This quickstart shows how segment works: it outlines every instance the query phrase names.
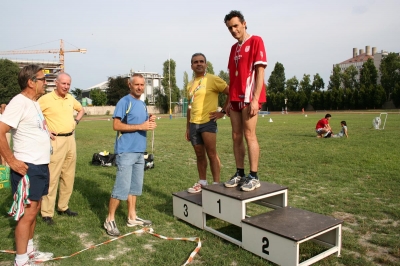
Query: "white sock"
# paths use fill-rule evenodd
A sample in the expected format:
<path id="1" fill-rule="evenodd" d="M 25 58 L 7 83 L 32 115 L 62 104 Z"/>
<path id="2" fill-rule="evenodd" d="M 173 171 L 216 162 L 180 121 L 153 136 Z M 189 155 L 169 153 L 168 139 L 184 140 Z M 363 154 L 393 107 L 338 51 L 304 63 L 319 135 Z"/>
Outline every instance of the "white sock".
<path id="1" fill-rule="evenodd" d="M 29 258 L 27 254 L 27 253 L 23 254 L 17 254 L 15 258 L 15 262 L 14 265 L 19 266 L 17 265 L 22 265 L 28 261 L 29 259 Z"/>
<path id="2" fill-rule="evenodd" d="M 28 242 L 27 249 L 27 253 L 29 254 L 34 251 L 33 239 L 29 239 Z"/>
<path id="3" fill-rule="evenodd" d="M 219 184 L 219 182 L 213 182 L 213 184 Z"/>
<path id="4" fill-rule="evenodd" d="M 208 184 L 207 180 L 199 180 L 198 183 L 202 185 L 203 186 L 209 185 Z"/>

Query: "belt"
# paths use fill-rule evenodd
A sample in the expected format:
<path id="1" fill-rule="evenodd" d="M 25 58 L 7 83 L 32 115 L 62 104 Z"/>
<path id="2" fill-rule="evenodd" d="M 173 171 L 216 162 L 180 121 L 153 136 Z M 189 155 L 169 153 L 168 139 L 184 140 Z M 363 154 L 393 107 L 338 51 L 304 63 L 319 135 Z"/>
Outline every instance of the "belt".
<path id="1" fill-rule="evenodd" d="M 73 135 L 73 131 L 69 133 L 60 133 L 55 136 L 64 136 L 65 137 Z"/>

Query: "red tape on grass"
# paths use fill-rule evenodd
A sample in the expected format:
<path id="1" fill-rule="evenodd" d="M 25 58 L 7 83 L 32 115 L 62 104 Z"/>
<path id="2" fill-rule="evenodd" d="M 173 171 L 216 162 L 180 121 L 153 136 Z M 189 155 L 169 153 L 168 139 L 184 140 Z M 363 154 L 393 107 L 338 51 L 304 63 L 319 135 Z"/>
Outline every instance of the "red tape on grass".
<path id="1" fill-rule="evenodd" d="M 130 235 L 135 234 L 148 233 L 156 237 L 167 240 L 175 240 L 184 241 L 197 242 L 197 246 L 190 255 L 186 261 L 183 265 L 184 266 L 188 264 L 193 261 L 194 257 L 199 251 L 201 248 L 201 241 L 199 237 L 181 238 L 173 238 L 167 237 L 154 233 L 154 230 L 151 228 L 142 228 L 142 229 L 125 234 L 120 236 L 92 246 L 74 253 L 68 256 L 64 256 L 58 257 L 48 260 L 36 260 L 35 263 L 40 264 L 38 263 L 42 263 L 46 261 L 52 261 L 64 259 L 72 257 L 77 255 L 87 250 L 96 248 L 96 247 L 107 244 L 112 242 Z M 16 252 L 15 251 L 7 250 L 0 250 L 0 252 L 5 253 L 15 254 Z"/>

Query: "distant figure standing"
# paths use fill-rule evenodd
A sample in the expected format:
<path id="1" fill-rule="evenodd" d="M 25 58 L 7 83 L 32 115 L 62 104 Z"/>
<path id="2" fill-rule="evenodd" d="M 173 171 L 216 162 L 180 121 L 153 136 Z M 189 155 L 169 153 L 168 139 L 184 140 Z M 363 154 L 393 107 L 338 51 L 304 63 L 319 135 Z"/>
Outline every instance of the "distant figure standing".
<path id="1" fill-rule="evenodd" d="M 340 132 L 337 134 L 333 134 L 332 137 L 336 138 L 340 138 L 346 136 L 346 138 L 348 138 L 348 134 L 347 125 L 346 121 L 341 121 L 340 124 L 341 122 L 341 127 L 342 127 Z"/>
<path id="2" fill-rule="evenodd" d="M 260 150 L 256 134 L 256 128 L 258 117 L 258 113 L 263 103 L 266 102 L 266 91 L 264 83 L 264 72 L 267 65 L 267 57 L 263 41 L 261 37 L 247 33 L 247 24 L 241 12 L 237 11 L 232 11 L 224 17 L 225 24 L 231 34 L 237 41 L 232 47 L 228 63 L 228 67 L 230 80 L 229 88 L 230 108 L 227 108 L 227 113 L 230 117 L 232 128 L 233 149 L 235 158 L 236 168 L 236 172 L 229 181 L 225 182 L 225 187 L 233 187 L 240 186 L 241 190 L 246 191 L 251 191 L 261 186 L 257 173 L 258 167 Z M 244 139 L 246 140 L 250 167 L 250 172 L 246 178 L 243 164 L 246 153 Z"/>
<path id="3" fill-rule="evenodd" d="M 332 132 L 331 128 L 329 124 L 329 120 L 330 120 L 331 116 L 330 114 L 326 114 L 324 118 L 321 119 L 317 122 L 316 127 L 315 129 L 317 134 L 317 138 L 327 138 L 331 136 Z"/>
<path id="4" fill-rule="evenodd" d="M 49 166 L 50 174 L 50 179 L 49 194 L 43 197 L 41 212 L 43 221 L 49 225 L 54 224 L 53 219 L 57 193 L 59 188 L 57 210 L 58 214 L 65 214 L 69 216 L 75 216 L 79 213 L 69 210 L 69 201 L 73 190 L 77 155 L 76 154 L 76 145 L 74 132 L 80 120 L 84 114 L 84 110 L 81 105 L 69 92 L 71 81 L 71 76 L 64 72 L 59 74 L 56 79 L 56 89 L 49 93 L 41 97 L 38 101 L 51 133 L 53 152 Z M 79 112 L 74 119 L 74 111 Z"/>

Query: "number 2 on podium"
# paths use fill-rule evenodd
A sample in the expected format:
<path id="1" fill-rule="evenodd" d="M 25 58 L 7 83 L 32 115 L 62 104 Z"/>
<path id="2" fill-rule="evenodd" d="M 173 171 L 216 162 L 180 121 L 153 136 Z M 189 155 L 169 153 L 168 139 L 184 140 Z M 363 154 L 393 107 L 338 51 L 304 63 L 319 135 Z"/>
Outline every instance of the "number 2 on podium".
<path id="1" fill-rule="evenodd" d="M 269 241 L 267 237 L 263 237 L 262 239 L 262 243 L 264 243 L 264 245 L 262 245 L 262 252 L 267 255 L 269 255 L 269 251 L 267 249 L 269 246 Z"/>

